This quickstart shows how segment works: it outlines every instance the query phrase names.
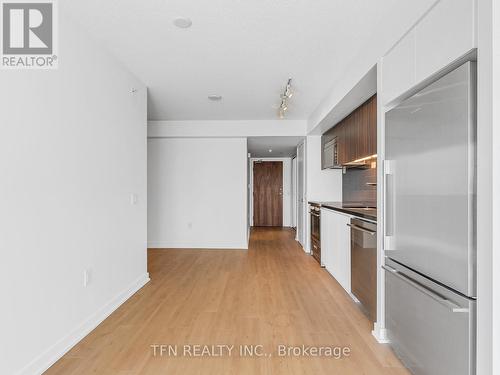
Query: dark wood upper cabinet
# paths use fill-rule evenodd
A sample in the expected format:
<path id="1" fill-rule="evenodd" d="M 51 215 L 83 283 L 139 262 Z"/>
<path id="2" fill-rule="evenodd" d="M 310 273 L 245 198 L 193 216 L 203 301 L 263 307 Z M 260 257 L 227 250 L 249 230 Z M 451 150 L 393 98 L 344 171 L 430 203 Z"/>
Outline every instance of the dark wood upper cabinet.
<path id="1" fill-rule="evenodd" d="M 377 96 L 375 95 L 370 99 L 368 117 L 369 115 L 369 123 L 368 127 L 369 140 L 368 138 L 369 146 L 369 155 L 377 154 Z"/>
<path id="2" fill-rule="evenodd" d="M 338 154 L 339 164 L 343 165 L 347 162 L 346 145 L 346 128 L 345 123 L 341 122 L 333 129 L 337 129 L 337 133 L 338 137 L 337 139 L 338 143 Z"/>
<path id="3" fill-rule="evenodd" d="M 343 165 L 350 162 L 373 155 L 377 153 L 377 97 L 374 95 L 351 113 L 322 136 L 322 147 L 334 138 L 337 138 L 339 164 Z M 321 166 L 324 168 L 324 161 Z"/>
<path id="4" fill-rule="evenodd" d="M 368 140 L 369 136 L 368 118 L 369 109 L 367 105 L 363 104 L 357 112 L 359 113 L 359 120 L 357 125 L 358 131 L 357 137 L 358 141 L 358 153 L 357 158 L 361 158 L 368 155 L 369 151 L 369 144 Z"/>
<path id="5" fill-rule="evenodd" d="M 357 159 L 358 151 L 358 146 L 356 141 L 357 135 L 358 130 L 356 124 L 356 112 L 352 112 L 346 119 L 346 158 L 347 162 Z"/>

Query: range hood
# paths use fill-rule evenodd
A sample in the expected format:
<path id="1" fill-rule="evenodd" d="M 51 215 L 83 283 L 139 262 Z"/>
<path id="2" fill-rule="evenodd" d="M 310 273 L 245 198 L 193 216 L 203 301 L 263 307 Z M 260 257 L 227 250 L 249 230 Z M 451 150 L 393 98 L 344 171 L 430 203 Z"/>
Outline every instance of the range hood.
<path id="1" fill-rule="evenodd" d="M 376 154 L 362 158 L 349 162 L 343 164 L 344 167 L 349 168 L 356 168 L 365 169 L 372 168 L 372 164 L 376 162 L 377 154 Z"/>

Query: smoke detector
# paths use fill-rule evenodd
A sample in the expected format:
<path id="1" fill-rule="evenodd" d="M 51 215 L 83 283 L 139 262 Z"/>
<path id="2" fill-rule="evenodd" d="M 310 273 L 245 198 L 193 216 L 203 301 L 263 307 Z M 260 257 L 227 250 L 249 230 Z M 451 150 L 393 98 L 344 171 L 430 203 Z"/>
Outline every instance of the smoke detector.
<path id="1" fill-rule="evenodd" d="M 208 99 L 212 101 L 220 101 L 222 100 L 222 96 L 220 95 L 208 95 Z"/>
<path id="2" fill-rule="evenodd" d="M 178 18 L 174 19 L 173 23 L 176 27 L 184 29 L 190 28 L 192 25 L 192 20 L 186 17 L 176 17 Z"/>

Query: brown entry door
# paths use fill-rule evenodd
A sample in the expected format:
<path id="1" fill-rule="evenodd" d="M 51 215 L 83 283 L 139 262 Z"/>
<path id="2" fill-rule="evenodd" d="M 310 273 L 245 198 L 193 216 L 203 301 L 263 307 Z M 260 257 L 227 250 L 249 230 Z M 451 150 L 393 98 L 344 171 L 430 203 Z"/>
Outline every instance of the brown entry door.
<path id="1" fill-rule="evenodd" d="M 255 162 L 253 169 L 253 178 L 254 216 L 254 226 L 283 226 L 283 163 L 279 161 L 270 161 L 268 162 Z"/>

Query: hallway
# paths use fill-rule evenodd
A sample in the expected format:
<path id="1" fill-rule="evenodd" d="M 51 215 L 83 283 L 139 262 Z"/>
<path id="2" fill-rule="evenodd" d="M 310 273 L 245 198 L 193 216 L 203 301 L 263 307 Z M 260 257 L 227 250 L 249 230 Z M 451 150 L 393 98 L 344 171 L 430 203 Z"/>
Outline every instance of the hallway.
<path id="1" fill-rule="evenodd" d="M 371 325 L 352 300 L 329 274 L 311 257 L 305 254 L 294 240 L 294 232 L 288 229 L 252 229 L 249 250 L 148 250 L 148 265 L 151 281 L 48 370 L 46 374 L 75 375 L 100 374 L 128 375 L 137 374 L 349 374 L 385 375 L 408 374 L 388 347 L 377 343 L 371 334 Z M 310 356 L 279 355 L 278 345 L 348 348 L 342 355 Z M 228 345 L 224 351 L 211 350 L 209 355 L 194 357 L 194 344 L 207 345 Z M 254 347 L 260 356 L 240 356 L 240 348 L 243 344 L 263 347 Z M 233 345 L 232 353 L 227 349 Z"/>

